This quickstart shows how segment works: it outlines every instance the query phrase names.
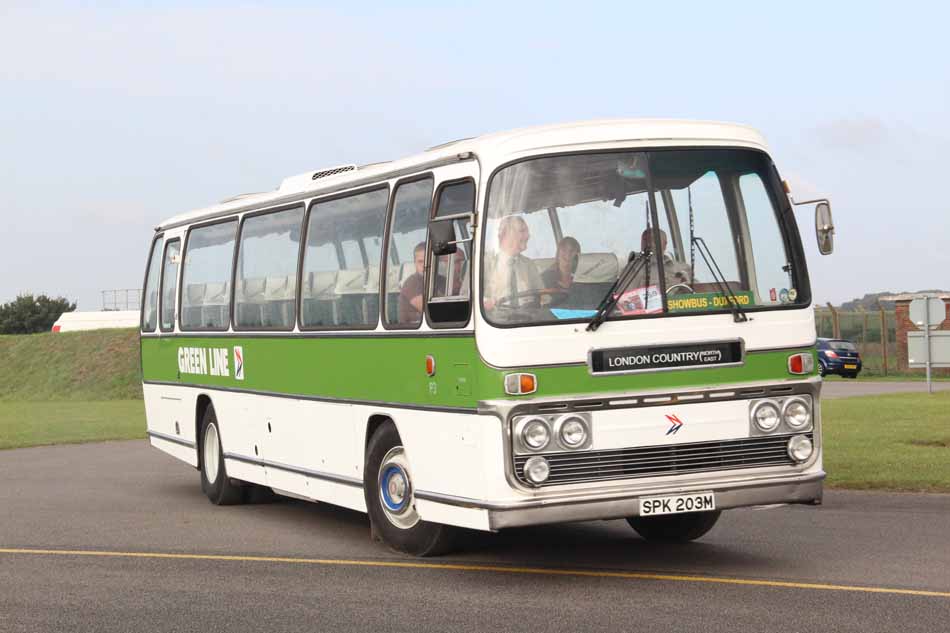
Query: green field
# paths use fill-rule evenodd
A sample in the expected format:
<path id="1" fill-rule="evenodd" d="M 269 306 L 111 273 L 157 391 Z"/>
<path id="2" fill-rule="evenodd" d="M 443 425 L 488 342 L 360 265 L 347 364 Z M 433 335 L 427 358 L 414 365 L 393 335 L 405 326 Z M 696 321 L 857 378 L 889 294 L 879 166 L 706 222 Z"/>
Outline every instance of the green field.
<path id="1" fill-rule="evenodd" d="M 123 439 L 145 438 L 145 430 L 137 331 L 114 329 L 69 333 L 0 336 L 0 449 L 39 445 Z"/>
<path id="2" fill-rule="evenodd" d="M 0 449 L 16 448 L 39 445 L 145 438 L 145 426 L 144 405 L 142 400 L 115 400 L 91 402 L 71 401 L 49 402 L 18 402 L 0 401 Z"/>
<path id="3" fill-rule="evenodd" d="M 880 396 L 825 400 L 822 404 L 824 463 L 828 476 L 827 484 L 832 487 L 863 489 L 884 489 L 910 491 L 950 492 L 950 391 L 932 394 L 896 394 Z"/>

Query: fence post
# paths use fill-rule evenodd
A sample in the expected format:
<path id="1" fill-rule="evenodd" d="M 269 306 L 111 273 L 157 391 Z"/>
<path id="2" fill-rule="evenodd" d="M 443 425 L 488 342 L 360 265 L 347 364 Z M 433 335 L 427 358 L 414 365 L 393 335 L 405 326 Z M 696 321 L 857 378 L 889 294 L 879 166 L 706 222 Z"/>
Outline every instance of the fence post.
<path id="1" fill-rule="evenodd" d="M 883 365 L 883 375 L 887 377 L 888 371 L 888 359 L 887 326 L 887 322 L 886 313 L 882 305 L 880 308 L 881 334 L 882 357 Z"/>
<path id="2" fill-rule="evenodd" d="M 833 338 L 840 339 L 840 325 L 838 313 L 832 304 L 829 301 L 827 304 L 832 316 Z"/>

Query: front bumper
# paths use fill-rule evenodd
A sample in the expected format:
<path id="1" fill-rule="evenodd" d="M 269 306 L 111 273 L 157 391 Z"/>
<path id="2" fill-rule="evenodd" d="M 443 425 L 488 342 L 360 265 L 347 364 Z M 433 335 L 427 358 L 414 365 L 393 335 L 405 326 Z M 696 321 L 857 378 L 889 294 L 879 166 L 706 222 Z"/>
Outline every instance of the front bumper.
<path id="1" fill-rule="evenodd" d="M 713 491 L 715 495 L 717 510 L 748 506 L 776 504 L 817 504 L 822 501 L 824 471 L 793 476 L 765 477 L 758 479 L 744 479 L 732 482 L 718 482 L 713 485 L 694 484 L 672 487 L 668 484 L 654 490 L 638 486 L 635 492 L 613 492 L 599 497 L 586 494 L 531 500 L 506 504 L 487 504 L 483 506 L 489 513 L 489 523 L 492 530 L 520 526 L 601 519 L 624 518 L 639 515 L 639 499 L 650 496 L 682 494 Z"/>

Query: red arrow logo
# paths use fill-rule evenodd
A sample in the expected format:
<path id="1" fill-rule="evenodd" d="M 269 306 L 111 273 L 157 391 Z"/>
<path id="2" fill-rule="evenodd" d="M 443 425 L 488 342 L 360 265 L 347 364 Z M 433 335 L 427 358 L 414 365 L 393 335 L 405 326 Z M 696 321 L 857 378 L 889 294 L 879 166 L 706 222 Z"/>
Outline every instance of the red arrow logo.
<path id="1" fill-rule="evenodd" d="M 666 435 L 674 434 L 681 428 L 684 423 L 675 415 L 671 415 L 667 414 L 665 417 L 670 421 L 672 425 L 667 432 Z"/>

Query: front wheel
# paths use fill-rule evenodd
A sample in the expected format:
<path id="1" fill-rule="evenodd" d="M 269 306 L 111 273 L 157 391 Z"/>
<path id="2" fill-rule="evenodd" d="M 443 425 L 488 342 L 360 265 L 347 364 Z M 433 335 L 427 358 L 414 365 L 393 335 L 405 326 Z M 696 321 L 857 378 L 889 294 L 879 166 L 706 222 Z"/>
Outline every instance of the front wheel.
<path id="1" fill-rule="evenodd" d="M 650 517 L 634 516 L 626 519 L 630 526 L 645 540 L 653 542 L 683 543 L 697 539 L 709 532 L 719 519 L 721 511 L 699 512 Z"/>
<path id="2" fill-rule="evenodd" d="M 213 406 L 209 404 L 203 416 L 200 435 L 200 465 L 201 487 L 210 501 L 216 505 L 234 505 L 243 503 L 245 490 L 231 481 L 227 475 L 221 445 L 219 425 Z"/>
<path id="3" fill-rule="evenodd" d="M 821 377 L 822 377 L 826 376 L 827 372 L 827 368 L 823 362 L 819 362 L 819 373 Z"/>
<path id="4" fill-rule="evenodd" d="M 378 428 L 369 441 L 364 476 L 364 494 L 373 534 L 394 550 L 416 556 L 433 556 L 448 552 L 454 540 L 454 529 L 445 525 L 422 521 L 415 508 L 414 490 L 408 459 L 395 426 L 390 421 Z"/>

